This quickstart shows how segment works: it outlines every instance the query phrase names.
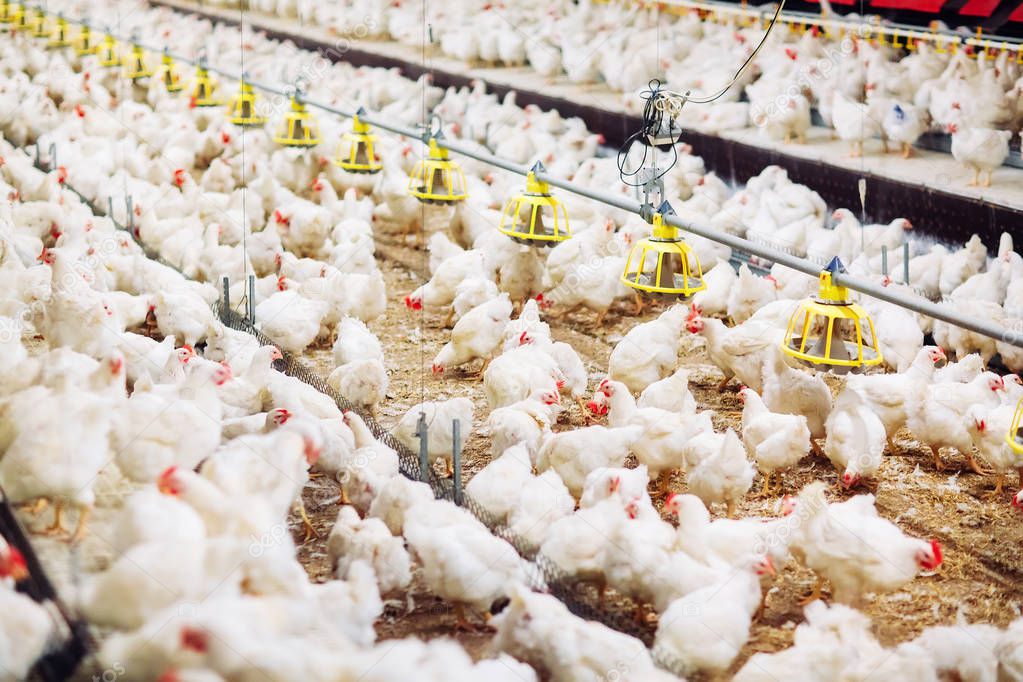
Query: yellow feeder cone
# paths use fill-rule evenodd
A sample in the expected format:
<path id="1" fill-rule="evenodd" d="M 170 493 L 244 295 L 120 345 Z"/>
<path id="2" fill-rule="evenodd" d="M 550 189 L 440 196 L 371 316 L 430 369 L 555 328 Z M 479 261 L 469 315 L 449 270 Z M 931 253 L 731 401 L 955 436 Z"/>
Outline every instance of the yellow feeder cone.
<path id="1" fill-rule="evenodd" d="M 161 60 L 161 65 L 159 71 L 159 77 L 165 88 L 169 92 L 173 93 L 182 91 L 184 88 L 184 83 L 173 57 L 165 50 Z"/>
<path id="2" fill-rule="evenodd" d="M 113 68 L 119 66 L 121 62 L 117 52 L 117 44 L 112 35 L 107 34 L 104 38 L 98 52 L 99 56 L 99 65 L 104 68 Z"/>
<path id="3" fill-rule="evenodd" d="M 228 120 L 235 125 L 247 127 L 261 126 L 266 123 L 266 118 L 258 113 L 256 108 L 257 96 L 251 84 L 246 81 L 246 76 L 244 73 L 239 83 L 239 90 L 232 98 L 228 106 Z"/>
<path id="4" fill-rule="evenodd" d="M 549 184 L 537 179 L 537 174 L 547 171 L 542 163 L 537 161 L 527 175 L 525 191 L 515 196 L 505 204 L 498 230 L 520 244 L 539 246 L 552 246 L 571 237 L 567 212 L 563 204 L 551 194 Z"/>
<path id="5" fill-rule="evenodd" d="M 190 95 L 190 104 L 194 107 L 209 107 L 218 106 L 221 102 L 215 97 L 216 83 L 210 76 L 204 62 L 200 62 L 196 69 L 195 78 Z"/>
<path id="6" fill-rule="evenodd" d="M 699 260 L 696 254 L 680 235 L 677 228 L 664 223 L 663 216 L 675 214 L 670 204 L 665 200 L 654 214 L 652 236 L 639 241 L 630 251 L 621 280 L 623 284 L 642 293 L 687 298 L 706 288 Z"/>
<path id="7" fill-rule="evenodd" d="M 274 141 L 283 146 L 297 148 L 308 148 L 318 145 L 320 141 L 319 127 L 315 119 L 301 100 L 300 95 L 296 93 L 292 96 L 290 109 L 286 114 L 280 125 L 277 133 L 274 137 Z"/>
<path id="8" fill-rule="evenodd" d="M 818 297 L 803 301 L 790 318 L 782 348 L 785 353 L 816 368 L 842 374 L 864 367 L 878 365 L 883 361 L 873 323 L 868 313 L 859 305 L 851 301 L 848 289 L 833 282 L 833 275 L 845 271 L 841 262 L 836 256 L 820 274 Z"/>
<path id="9" fill-rule="evenodd" d="M 139 45 L 133 45 L 131 53 L 125 63 L 124 77 L 129 80 L 135 82 L 153 75 L 153 71 L 148 66 L 146 62 L 144 50 Z"/>
<path id="10" fill-rule="evenodd" d="M 57 23 L 46 46 L 51 49 L 57 49 L 71 46 L 71 42 L 68 36 L 68 23 L 62 16 L 58 16 Z"/>
<path id="11" fill-rule="evenodd" d="M 449 159 L 448 151 L 437 144 L 436 137 L 430 137 L 428 144 L 428 156 L 417 163 L 410 176 L 408 187 L 409 193 L 423 203 L 440 204 L 448 204 L 463 201 L 467 197 L 465 177 L 459 165 Z"/>
<path id="12" fill-rule="evenodd" d="M 334 164 L 349 173 L 372 174 L 378 173 L 382 170 L 382 166 L 375 152 L 376 135 L 372 134 L 370 126 L 361 120 L 360 115 L 365 115 L 365 110 L 361 106 L 353 117 L 351 131 L 344 134 L 340 143 Z"/>
<path id="13" fill-rule="evenodd" d="M 37 8 L 29 23 L 30 34 L 36 38 L 50 38 L 50 30 L 47 25 L 47 18 L 46 14 L 41 8 Z"/>
<path id="14" fill-rule="evenodd" d="M 95 54 L 99 51 L 99 45 L 92 40 L 91 30 L 88 25 L 83 25 L 77 37 L 73 40 L 73 45 L 75 52 L 78 56 L 83 56 Z"/>
<path id="15" fill-rule="evenodd" d="M 1005 438 L 1006 442 L 1013 451 L 1019 455 L 1023 455 L 1023 398 L 1018 403 L 1011 421 L 1009 430 Z"/>
<path id="16" fill-rule="evenodd" d="M 0 3 L 0 23 L 5 24 L 9 24 L 14 23 L 16 16 L 18 5 L 13 4 L 8 0 L 3 0 Z"/>

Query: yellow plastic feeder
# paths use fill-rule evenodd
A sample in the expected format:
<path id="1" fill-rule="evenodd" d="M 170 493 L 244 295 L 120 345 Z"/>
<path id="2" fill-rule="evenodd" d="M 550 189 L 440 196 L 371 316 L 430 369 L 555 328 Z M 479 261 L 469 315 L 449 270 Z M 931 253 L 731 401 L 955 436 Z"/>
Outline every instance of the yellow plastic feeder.
<path id="1" fill-rule="evenodd" d="M 122 63 L 117 51 L 117 43 L 111 34 L 106 34 L 98 51 L 99 59 L 99 65 L 104 68 L 114 68 Z"/>
<path id="2" fill-rule="evenodd" d="M 1006 442 L 1013 451 L 1018 454 L 1023 455 L 1023 399 L 1021 399 L 1017 405 L 1015 412 L 1011 421 L 1009 430 L 1005 438 Z"/>
<path id="3" fill-rule="evenodd" d="M 459 165 L 455 162 L 450 160 L 448 151 L 437 144 L 437 136 L 431 136 L 428 142 L 428 156 L 419 161 L 410 175 L 408 187 L 409 193 L 421 202 L 431 204 L 450 204 L 465 200 L 467 196 L 465 177 Z"/>
<path id="4" fill-rule="evenodd" d="M 283 146 L 297 148 L 307 148 L 315 146 L 321 142 L 319 128 L 315 119 L 301 100 L 300 96 L 297 92 L 291 99 L 291 105 L 280 125 L 277 133 L 274 137 L 274 141 Z"/>
<path id="5" fill-rule="evenodd" d="M 642 293 L 687 298 L 706 288 L 699 260 L 696 254 L 680 235 L 676 227 L 664 223 L 663 216 L 675 214 L 669 202 L 664 201 L 654 214 L 652 236 L 639 241 L 630 251 L 621 280 L 623 284 Z"/>
<path id="6" fill-rule="evenodd" d="M 73 40 L 73 45 L 76 55 L 81 56 L 96 54 L 99 50 L 99 45 L 93 41 L 89 25 L 83 25 L 77 37 Z"/>
<path id="7" fill-rule="evenodd" d="M 0 3 L 0 23 L 5 24 L 9 24 L 14 23 L 19 6 L 11 3 L 9 0 L 2 0 Z"/>
<path id="8" fill-rule="evenodd" d="M 365 115 L 365 110 L 360 107 L 352 119 L 352 128 L 350 132 L 346 132 L 342 137 L 334 164 L 347 172 L 362 174 L 372 174 L 379 173 L 382 169 L 382 165 L 375 153 L 375 146 L 376 136 L 372 134 L 370 126 L 361 120 L 360 115 Z"/>
<path id="9" fill-rule="evenodd" d="M 259 114 L 256 108 L 257 96 L 251 84 L 246 81 L 244 73 L 239 83 L 239 90 L 232 98 L 228 105 L 228 120 L 235 125 L 246 127 L 262 126 L 267 122 L 266 117 Z"/>
<path id="10" fill-rule="evenodd" d="M 506 203 L 498 230 L 520 244 L 539 246 L 551 246 L 570 238 L 571 234 L 567 212 L 563 204 L 551 194 L 549 183 L 537 179 L 536 175 L 547 171 L 539 160 L 527 174 L 525 191 L 515 196 Z"/>
<path id="11" fill-rule="evenodd" d="M 131 53 L 125 62 L 124 77 L 129 80 L 135 82 L 153 75 L 153 70 L 147 65 L 144 51 L 139 45 L 133 45 Z"/>
<path id="12" fill-rule="evenodd" d="M 24 30 L 28 30 L 29 26 L 29 16 L 25 6 L 20 4 L 15 6 L 14 14 L 12 18 L 12 22 L 13 30 L 17 31 Z"/>
<path id="13" fill-rule="evenodd" d="M 833 283 L 833 274 L 845 271 L 842 262 L 836 256 L 820 274 L 818 297 L 804 300 L 790 318 L 782 348 L 785 353 L 815 368 L 842 374 L 862 368 L 880 364 L 883 360 L 872 319 L 862 307 L 851 301 L 848 288 Z"/>
<path id="14" fill-rule="evenodd" d="M 168 92 L 172 93 L 181 92 L 184 88 L 184 83 L 175 61 L 171 55 L 165 50 L 161 60 L 161 65 L 159 71 L 159 77 L 165 88 Z"/>
<path id="15" fill-rule="evenodd" d="M 217 106 L 221 103 L 215 96 L 217 85 L 210 75 L 204 63 L 200 62 L 196 69 L 195 78 L 190 95 L 191 104 L 196 107 L 210 107 Z"/>
<path id="16" fill-rule="evenodd" d="M 62 16 L 58 16 L 56 25 L 47 44 L 47 48 L 52 49 L 58 49 L 68 47 L 72 44 L 68 36 L 68 29 L 69 25 L 66 19 Z"/>
<path id="17" fill-rule="evenodd" d="M 51 33 L 50 29 L 47 25 L 47 15 L 41 8 L 37 8 L 33 16 L 29 21 L 29 27 L 31 36 L 35 38 L 49 38 Z"/>

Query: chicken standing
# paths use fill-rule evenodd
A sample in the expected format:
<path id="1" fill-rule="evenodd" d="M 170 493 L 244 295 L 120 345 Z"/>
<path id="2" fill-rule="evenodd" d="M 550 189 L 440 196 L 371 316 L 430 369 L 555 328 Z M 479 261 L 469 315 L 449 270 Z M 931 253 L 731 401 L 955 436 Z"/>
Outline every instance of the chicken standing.
<path id="1" fill-rule="evenodd" d="M 768 409 L 759 395 L 750 388 L 743 388 L 738 392 L 743 403 L 742 422 L 742 434 L 744 443 L 755 460 L 764 480 L 761 496 L 770 495 L 772 491 L 770 486 L 771 480 L 776 471 L 794 466 L 805 455 L 810 451 L 812 440 L 806 417 L 799 415 L 773 413 Z"/>

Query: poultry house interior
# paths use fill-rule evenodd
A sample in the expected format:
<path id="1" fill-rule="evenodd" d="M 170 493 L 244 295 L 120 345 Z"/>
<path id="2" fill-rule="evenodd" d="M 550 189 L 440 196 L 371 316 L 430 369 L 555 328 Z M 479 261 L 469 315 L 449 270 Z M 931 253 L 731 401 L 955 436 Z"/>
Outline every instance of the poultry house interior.
<path id="1" fill-rule="evenodd" d="M 504 3 L 353 0 L 51 0 L 44 6 L 0 0 L 0 367 L 0 680 L 635 680 L 1023 680 L 1023 561 L 1010 549 L 1023 539 L 1023 258 L 1019 249 L 1023 60 L 1018 3 L 805 3 L 574 1 Z"/>

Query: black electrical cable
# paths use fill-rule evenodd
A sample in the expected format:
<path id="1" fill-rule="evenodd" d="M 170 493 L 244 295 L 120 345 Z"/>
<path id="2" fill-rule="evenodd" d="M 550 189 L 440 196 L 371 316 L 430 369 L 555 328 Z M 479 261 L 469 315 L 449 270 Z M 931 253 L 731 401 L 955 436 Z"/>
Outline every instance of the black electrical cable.
<path id="1" fill-rule="evenodd" d="M 681 137 L 681 129 L 674 128 L 674 117 L 669 118 L 664 110 L 656 105 L 661 87 L 660 81 L 654 77 L 648 84 L 648 89 L 639 94 L 645 101 L 643 112 L 643 123 L 641 129 L 627 138 L 618 151 L 617 162 L 619 173 L 623 183 L 632 187 L 641 187 L 652 181 L 660 179 L 676 165 L 678 158 L 676 146 Z M 626 178 L 634 178 L 644 169 L 650 146 L 649 137 L 658 135 L 666 122 L 671 142 L 657 147 L 670 147 L 673 153 L 672 163 L 653 177 L 640 182 L 631 182 Z M 625 170 L 625 162 L 633 144 L 644 139 L 643 155 L 639 165 L 634 171 Z"/>

